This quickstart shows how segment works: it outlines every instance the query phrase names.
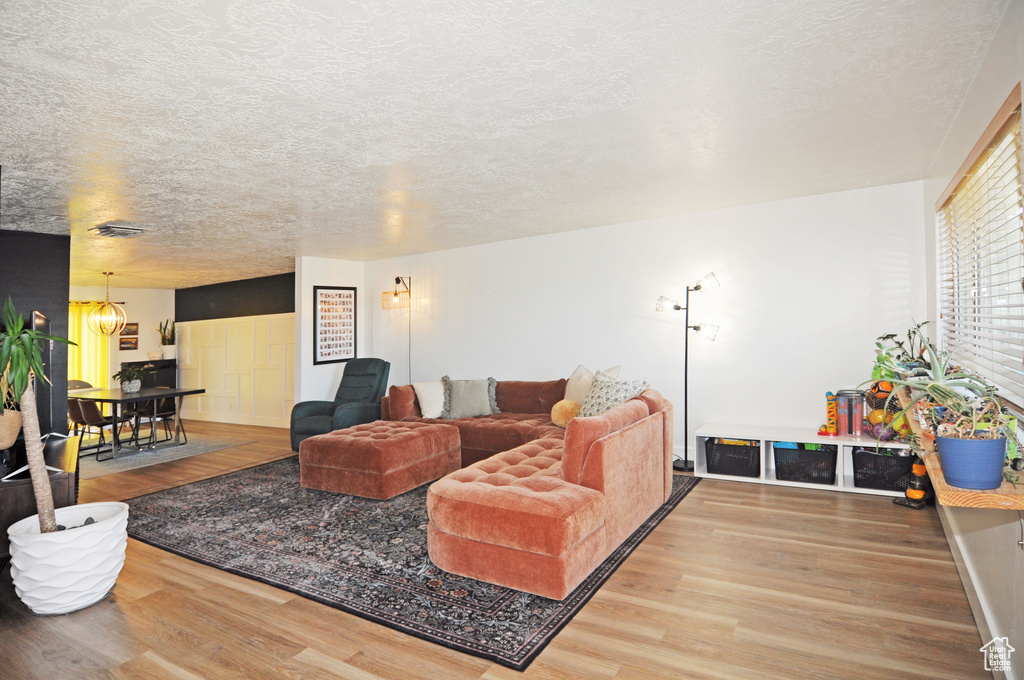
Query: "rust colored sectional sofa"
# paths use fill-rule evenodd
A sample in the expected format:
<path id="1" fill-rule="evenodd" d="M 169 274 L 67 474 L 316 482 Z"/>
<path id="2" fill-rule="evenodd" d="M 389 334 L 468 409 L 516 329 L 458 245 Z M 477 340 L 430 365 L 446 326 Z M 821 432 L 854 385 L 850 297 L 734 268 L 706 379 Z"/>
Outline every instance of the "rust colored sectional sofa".
<path id="1" fill-rule="evenodd" d="M 383 419 L 443 423 L 459 427 L 463 467 L 435 482 L 428 490 L 428 550 L 431 560 L 445 571 L 560 600 L 569 594 L 670 496 L 672 484 L 672 405 L 653 389 L 598 416 L 573 419 L 564 430 L 550 422 L 551 407 L 565 396 L 565 379 L 545 382 L 498 381 L 496 392 L 499 414 L 450 420 L 421 418 L 413 386 L 393 386 L 382 402 Z"/>

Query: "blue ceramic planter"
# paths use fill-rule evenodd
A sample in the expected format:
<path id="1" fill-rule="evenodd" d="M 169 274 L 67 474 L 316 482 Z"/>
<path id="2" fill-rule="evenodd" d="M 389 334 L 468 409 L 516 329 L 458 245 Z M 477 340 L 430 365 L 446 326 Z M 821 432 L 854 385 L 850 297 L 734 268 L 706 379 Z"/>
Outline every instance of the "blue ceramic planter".
<path id="1" fill-rule="evenodd" d="M 994 489 L 1000 487 L 1003 477 L 1003 471 L 1006 449 L 1006 439 L 976 440 L 957 439 L 937 436 L 936 441 L 941 465 L 946 482 L 951 485 L 962 488 L 980 490 Z"/>

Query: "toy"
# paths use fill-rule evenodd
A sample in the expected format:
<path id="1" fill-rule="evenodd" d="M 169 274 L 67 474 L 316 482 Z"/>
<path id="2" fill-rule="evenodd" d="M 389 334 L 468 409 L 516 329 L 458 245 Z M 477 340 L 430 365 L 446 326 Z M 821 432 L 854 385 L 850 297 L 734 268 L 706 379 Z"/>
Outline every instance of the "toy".
<path id="1" fill-rule="evenodd" d="M 830 391 L 826 393 L 826 424 L 820 427 L 818 434 L 824 436 L 838 436 L 838 417 L 837 396 Z"/>
<path id="2" fill-rule="evenodd" d="M 886 401 L 892 392 L 893 388 L 892 383 L 887 380 L 875 380 L 868 391 L 868 403 L 873 408 L 883 408 Z"/>
<path id="3" fill-rule="evenodd" d="M 912 468 L 912 476 L 904 497 L 894 498 L 893 503 L 919 510 L 934 502 L 934 494 L 927 474 L 926 467 L 920 458 L 916 458 Z"/>
<path id="4" fill-rule="evenodd" d="M 867 419 L 870 425 L 877 425 L 883 422 L 885 417 L 886 412 L 882 409 L 876 408 L 869 412 Z"/>

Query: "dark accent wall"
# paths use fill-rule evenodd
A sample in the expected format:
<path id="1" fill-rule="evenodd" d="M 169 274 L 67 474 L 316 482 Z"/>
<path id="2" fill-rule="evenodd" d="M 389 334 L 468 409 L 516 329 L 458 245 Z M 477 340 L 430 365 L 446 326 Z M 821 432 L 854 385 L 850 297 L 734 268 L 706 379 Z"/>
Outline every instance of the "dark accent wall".
<path id="1" fill-rule="evenodd" d="M 231 282 L 175 290 L 175 323 L 213 319 L 295 312 L 295 273 L 282 274 Z"/>
<path id="2" fill-rule="evenodd" d="M 0 304 L 4 304 L 10 295 L 16 309 L 29 320 L 32 311 L 39 311 L 49 319 L 51 334 L 66 338 L 68 333 L 70 250 L 70 236 L 31 233 L 18 231 L 0 230 L 0 251 L 4 256 L 0 272 Z M 40 428 L 43 433 L 54 431 L 67 434 L 67 344 L 54 342 L 49 377 L 52 382 L 48 410 L 40 404 Z M 45 412 L 49 415 L 43 423 Z"/>

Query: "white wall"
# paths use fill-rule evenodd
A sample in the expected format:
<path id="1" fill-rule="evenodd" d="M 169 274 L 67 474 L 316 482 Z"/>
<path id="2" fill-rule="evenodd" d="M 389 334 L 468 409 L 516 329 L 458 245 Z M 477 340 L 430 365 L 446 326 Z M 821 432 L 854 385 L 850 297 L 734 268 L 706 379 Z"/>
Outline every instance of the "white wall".
<path id="1" fill-rule="evenodd" d="M 110 300 L 117 302 L 125 301 L 123 306 L 129 323 L 139 323 L 138 350 L 119 350 L 119 337 L 115 336 L 110 339 L 110 374 L 119 370 L 121 361 L 147 361 L 147 352 L 161 350 L 161 345 L 157 325 L 165 320 L 174 318 L 174 290 L 165 289 L 110 288 Z M 106 288 L 101 286 L 90 287 L 70 286 L 70 301 L 103 301 L 106 297 Z"/>
<path id="2" fill-rule="evenodd" d="M 446 373 L 458 378 L 545 379 L 568 376 L 579 362 L 593 369 L 622 364 L 624 378 L 644 378 L 676 404 L 676 445 L 682 447 L 683 317 L 654 312 L 656 300 L 662 294 L 682 300 L 686 288 L 709 271 L 717 273 L 721 288 L 691 295 L 691 320 L 721 324 L 718 340 L 712 344 L 693 334 L 690 339 L 690 439 L 700 424 L 713 423 L 816 427 L 824 421 L 824 391 L 855 385 L 870 377 L 875 337 L 926 318 L 925 298 L 922 185 L 914 182 L 530 238 L 366 263 L 366 287 L 372 297 L 392 288 L 395 275 L 413 276 L 412 381 L 432 380 Z M 374 353 L 392 362 L 392 384 L 408 383 L 406 330 L 407 310 L 383 310 L 374 305 Z"/>
<path id="3" fill-rule="evenodd" d="M 1012 671 L 1005 675 L 1009 678 L 1024 678 L 1024 599 L 1017 579 L 1024 571 L 1024 551 L 1016 544 L 1020 537 L 1018 512 L 945 507 L 940 510 L 944 525 L 984 643 L 995 637 L 1007 636 L 1018 652 L 1012 656 Z M 934 310 L 932 318 L 938 318 L 935 255 L 935 203 L 1014 86 L 1024 79 L 1024 2 L 1011 2 L 983 63 L 927 174 L 924 184 L 924 216 L 926 227 L 927 251 L 928 308 Z"/>
<path id="4" fill-rule="evenodd" d="M 189 322 L 177 324 L 179 386 L 188 388 L 199 387 L 206 389 L 205 394 L 186 397 L 183 402 L 182 418 L 273 427 L 288 427 L 293 398 L 295 356 L 294 343 L 295 314 L 287 313 Z"/>
<path id="5" fill-rule="evenodd" d="M 295 393 L 297 401 L 320 400 L 333 400 L 346 364 L 340 363 L 313 365 L 313 286 L 357 287 L 356 306 L 357 317 L 356 340 L 356 357 L 374 356 L 368 329 L 372 325 L 374 297 L 379 307 L 379 291 L 367 291 L 364 284 L 365 262 L 301 256 L 296 258 L 295 281 L 295 304 L 297 324 L 295 330 L 295 341 L 297 346 L 295 372 Z"/>

